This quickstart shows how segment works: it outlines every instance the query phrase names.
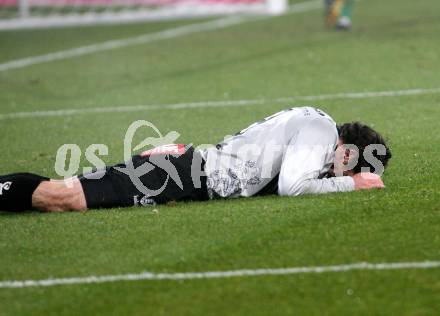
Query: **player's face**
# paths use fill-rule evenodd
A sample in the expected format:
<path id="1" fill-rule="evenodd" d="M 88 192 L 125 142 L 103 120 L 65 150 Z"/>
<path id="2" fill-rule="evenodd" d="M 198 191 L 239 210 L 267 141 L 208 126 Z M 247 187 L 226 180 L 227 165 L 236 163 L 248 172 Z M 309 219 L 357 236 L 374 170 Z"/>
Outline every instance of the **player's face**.
<path id="1" fill-rule="evenodd" d="M 333 171 L 336 176 L 350 175 L 351 171 L 347 170 L 347 166 L 349 162 L 350 154 L 350 150 L 345 147 L 341 140 L 339 140 L 336 150 L 335 155 Z"/>

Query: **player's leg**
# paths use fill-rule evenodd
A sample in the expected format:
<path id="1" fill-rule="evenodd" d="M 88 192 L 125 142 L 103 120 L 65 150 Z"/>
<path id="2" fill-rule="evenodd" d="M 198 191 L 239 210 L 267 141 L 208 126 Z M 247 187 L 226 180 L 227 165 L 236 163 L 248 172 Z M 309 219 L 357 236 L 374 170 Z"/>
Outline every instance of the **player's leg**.
<path id="1" fill-rule="evenodd" d="M 192 177 L 193 167 L 199 166 L 200 172 L 203 168 L 203 160 L 200 154 L 194 154 L 194 149 L 190 148 L 177 156 L 169 156 L 159 155 L 172 164 L 180 177 L 181 187 L 170 177 L 167 171 L 157 166 L 140 178 L 143 186 L 154 191 L 160 189 L 156 196 L 144 195 L 134 183 L 129 175 L 121 172 L 120 168 L 124 169 L 127 165 L 121 164 L 90 174 L 80 176 L 67 181 L 59 180 L 54 180 L 30 174 L 18 174 L 0 177 L 0 185 L 2 189 L 0 193 L 0 210 L 17 212 L 34 209 L 45 211 L 62 211 L 104 208 L 126 207 L 166 203 L 170 201 L 201 200 L 207 200 L 206 176 L 201 178 L 200 186 L 196 186 Z M 158 162 L 150 156 L 134 156 L 132 162 L 136 168 L 146 163 Z"/>
<path id="2" fill-rule="evenodd" d="M 345 0 L 339 17 L 336 23 L 336 28 L 344 30 L 347 30 L 351 28 L 352 24 L 351 16 L 352 10 L 354 4 L 354 0 Z"/>
<path id="3" fill-rule="evenodd" d="M 332 27 L 334 26 L 340 14 L 343 4 L 344 0 L 326 0 L 324 1 L 325 5 L 325 18 L 327 26 Z"/>
<path id="4" fill-rule="evenodd" d="M 15 173 L 0 177 L 0 210 L 5 211 L 21 212 L 23 211 L 32 209 L 32 195 L 39 185 L 43 182 L 47 182 L 49 179 L 41 176 L 29 173 Z"/>
<path id="5" fill-rule="evenodd" d="M 79 177 L 84 193 L 88 209 L 142 206 L 148 206 L 167 203 L 172 201 L 205 200 L 209 199 L 206 186 L 206 176 L 201 174 L 204 163 L 200 153 L 196 153 L 192 147 L 187 147 L 179 144 L 174 147 L 158 148 L 154 152 L 148 152 L 132 157 L 132 166 L 138 170 L 148 166 L 149 171 L 140 176 L 131 173 L 135 170 L 128 171 L 126 163 L 118 164 L 92 176 L 84 175 Z M 178 153 L 174 152 L 174 148 L 179 148 Z M 199 181 L 196 180 L 199 174 Z"/>
<path id="6" fill-rule="evenodd" d="M 46 211 L 86 210 L 86 205 L 84 195 L 81 184 L 78 179 L 72 179 L 67 185 L 67 182 L 58 180 L 51 180 L 48 178 L 29 173 L 17 173 L 4 176 L 0 176 L 0 211 L 21 212 L 34 209 Z"/>
<path id="7" fill-rule="evenodd" d="M 134 198 L 138 194 L 127 175 L 117 171 L 114 167 L 109 167 L 104 170 L 66 180 L 55 180 L 28 173 L 17 173 L 4 176 L 0 176 L 0 211 L 21 212 L 32 210 L 37 210 L 50 212 L 65 211 L 81 211 L 90 208 L 96 209 L 101 208 L 126 207 L 135 205 Z"/>
<path id="8" fill-rule="evenodd" d="M 57 180 L 45 181 L 40 184 L 32 195 L 32 208 L 37 210 L 50 212 L 73 211 L 82 211 L 87 209 L 86 201 L 83 189 L 80 182 L 77 178 L 73 178 L 66 181 L 62 180 Z"/>
<path id="9" fill-rule="evenodd" d="M 350 18 L 351 20 L 351 16 L 354 3 L 354 0 L 345 0 L 344 5 L 341 12 L 341 16 L 345 16 Z"/>
<path id="10" fill-rule="evenodd" d="M 337 29 L 341 29 L 346 30 L 350 29 L 352 25 L 351 18 L 352 9 L 354 4 L 354 0 L 325 0 L 326 24 L 330 27 L 336 27 Z"/>

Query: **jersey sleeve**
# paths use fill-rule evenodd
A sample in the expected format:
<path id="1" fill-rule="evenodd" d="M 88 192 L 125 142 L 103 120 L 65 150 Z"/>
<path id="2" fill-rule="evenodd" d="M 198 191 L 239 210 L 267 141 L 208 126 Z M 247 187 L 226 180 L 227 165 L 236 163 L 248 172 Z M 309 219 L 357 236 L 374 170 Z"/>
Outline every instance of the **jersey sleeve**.
<path id="1" fill-rule="evenodd" d="M 318 194 L 334 192 L 346 192 L 354 190 L 354 180 L 348 176 L 319 179 L 320 173 L 330 167 L 333 162 L 334 152 L 338 139 L 337 133 L 333 122 L 323 119 L 315 119 L 299 131 L 297 135 L 291 139 L 284 154 L 280 171 L 278 185 L 278 195 L 296 196 L 306 194 Z"/>

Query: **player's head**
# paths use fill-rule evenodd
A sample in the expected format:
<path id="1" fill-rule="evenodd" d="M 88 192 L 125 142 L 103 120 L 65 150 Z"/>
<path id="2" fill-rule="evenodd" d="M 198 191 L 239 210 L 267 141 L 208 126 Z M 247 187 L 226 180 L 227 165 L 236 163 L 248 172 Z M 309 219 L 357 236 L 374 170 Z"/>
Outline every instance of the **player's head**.
<path id="1" fill-rule="evenodd" d="M 377 168 L 382 170 L 386 167 L 391 156 L 391 152 L 382 136 L 373 129 L 359 122 L 352 122 L 338 126 L 339 139 L 339 143 L 336 151 L 334 169 L 335 174 L 343 175 L 348 173 L 355 174 L 361 172 L 365 168 L 369 168 L 370 172 L 378 172 Z"/>

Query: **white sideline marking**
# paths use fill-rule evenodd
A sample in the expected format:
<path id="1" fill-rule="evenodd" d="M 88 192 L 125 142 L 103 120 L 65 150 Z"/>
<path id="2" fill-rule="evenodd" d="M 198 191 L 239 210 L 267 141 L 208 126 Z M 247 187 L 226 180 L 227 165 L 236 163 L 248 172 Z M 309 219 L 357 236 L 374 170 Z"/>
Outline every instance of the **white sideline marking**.
<path id="1" fill-rule="evenodd" d="M 240 17 L 229 17 L 207 22 L 194 24 L 168 29 L 166 30 L 118 40 L 112 40 L 100 43 L 69 49 L 51 53 L 14 60 L 1 64 L 0 65 L 0 72 L 15 69 L 23 68 L 27 66 L 71 58 L 90 54 L 94 53 L 148 43 L 155 41 L 172 38 L 199 32 L 223 28 L 243 22 L 244 18 Z"/>
<path id="2" fill-rule="evenodd" d="M 270 18 L 272 15 L 254 16 L 249 16 L 241 15 L 228 17 L 206 22 L 192 24 L 152 33 L 116 40 L 112 40 L 100 43 L 74 48 L 51 53 L 14 60 L 0 64 L 0 72 L 27 67 L 33 65 L 76 57 L 104 51 L 127 47 L 136 45 L 145 44 L 156 41 L 178 37 L 199 32 L 220 29 L 246 22 Z M 296 4 L 290 6 L 287 14 L 292 14 L 310 11 L 322 7 L 321 0 L 312 0 Z"/>
<path id="3" fill-rule="evenodd" d="M 270 103 L 290 103 L 298 101 L 313 101 L 337 99 L 359 99 L 366 98 L 389 97 L 405 96 L 440 93 L 440 88 L 431 88 L 429 89 L 415 89 L 388 91 L 364 92 L 348 92 L 332 94 L 287 97 L 271 99 L 258 99 L 236 100 L 212 101 L 167 104 L 123 106 L 97 107 L 93 108 L 84 108 L 60 110 L 37 111 L 25 112 L 19 112 L 0 114 L 0 120 L 25 118 L 46 117 L 68 116 L 85 114 L 102 113 L 131 112 L 154 110 L 169 110 L 195 108 L 224 107 L 232 107 L 254 105 Z"/>
<path id="4" fill-rule="evenodd" d="M 94 284 L 127 281 L 154 280 L 182 280 L 205 279 L 257 276 L 278 275 L 303 274 L 309 273 L 316 274 L 332 272 L 343 272 L 357 270 L 389 270 L 412 269 L 425 269 L 440 268 L 440 261 L 424 261 L 422 262 L 407 262 L 385 263 L 371 263 L 365 262 L 349 264 L 326 266 L 295 267 L 289 268 L 267 269 L 254 269 L 223 271 L 170 273 L 158 273 L 144 272 L 136 274 L 111 275 L 79 277 L 52 279 L 15 281 L 4 281 L 0 282 L 0 288 L 16 288 L 39 287 L 47 287 L 59 285 L 88 284 Z"/>

